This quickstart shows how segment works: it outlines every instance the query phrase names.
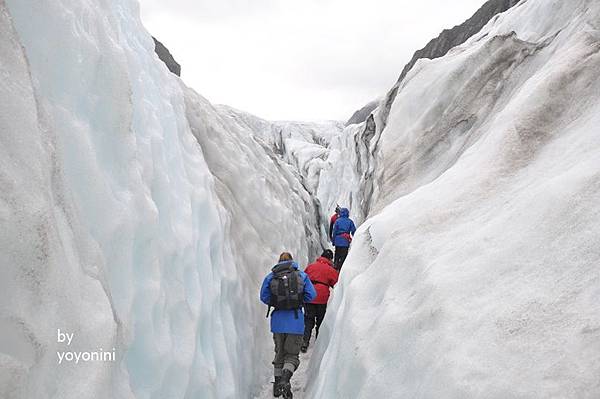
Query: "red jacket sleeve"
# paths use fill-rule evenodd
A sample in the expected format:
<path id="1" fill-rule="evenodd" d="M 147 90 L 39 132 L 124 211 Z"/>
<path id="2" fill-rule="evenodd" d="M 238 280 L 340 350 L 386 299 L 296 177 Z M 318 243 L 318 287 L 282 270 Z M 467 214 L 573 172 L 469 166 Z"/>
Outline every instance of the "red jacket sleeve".
<path id="1" fill-rule="evenodd" d="M 329 236 L 330 240 L 333 240 L 333 235 L 332 237 L 333 231 L 333 227 L 338 217 L 338 215 L 337 214 L 333 214 L 330 219 L 329 232 Z"/>
<path id="2" fill-rule="evenodd" d="M 329 283 L 329 284 L 332 288 L 337 282 L 339 277 L 339 272 L 332 267 L 330 270 Z"/>

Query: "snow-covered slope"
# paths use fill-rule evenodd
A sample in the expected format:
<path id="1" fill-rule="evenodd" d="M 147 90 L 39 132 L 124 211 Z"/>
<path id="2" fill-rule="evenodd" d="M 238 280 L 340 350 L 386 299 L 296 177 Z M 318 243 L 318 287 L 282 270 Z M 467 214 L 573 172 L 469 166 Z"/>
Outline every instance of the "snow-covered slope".
<path id="1" fill-rule="evenodd" d="M 600 396 L 600 251 L 600 22 L 600 2 L 589 0 L 559 1 L 527 0 L 493 20 L 481 32 L 439 60 L 420 60 L 404 80 L 392 105 L 385 129 L 373 133 L 381 136 L 370 216 L 360 229 L 344 268 L 341 286 L 336 290 L 310 370 L 315 381 L 308 390 L 311 398 L 367 398 L 595 398 Z"/>

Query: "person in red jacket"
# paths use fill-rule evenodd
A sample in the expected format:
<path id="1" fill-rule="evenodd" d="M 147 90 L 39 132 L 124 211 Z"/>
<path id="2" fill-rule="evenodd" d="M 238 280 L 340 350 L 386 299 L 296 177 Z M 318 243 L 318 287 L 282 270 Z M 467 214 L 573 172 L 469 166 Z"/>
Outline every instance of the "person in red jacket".
<path id="1" fill-rule="evenodd" d="M 324 318 L 330 293 L 330 288 L 334 286 L 338 280 L 339 273 L 333 266 L 333 252 L 327 248 L 318 259 L 307 267 L 304 272 L 306 273 L 316 289 L 317 295 L 310 303 L 305 303 L 305 326 L 303 342 L 300 350 L 304 353 L 307 351 L 313 328 L 316 327 L 315 340 L 318 335 L 320 326 Z"/>
<path id="2" fill-rule="evenodd" d="M 336 204 L 335 213 L 331 216 L 330 220 L 329 231 L 329 238 L 333 243 L 333 228 L 335 223 L 339 216 L 340 210 L 340 206 Z"/>

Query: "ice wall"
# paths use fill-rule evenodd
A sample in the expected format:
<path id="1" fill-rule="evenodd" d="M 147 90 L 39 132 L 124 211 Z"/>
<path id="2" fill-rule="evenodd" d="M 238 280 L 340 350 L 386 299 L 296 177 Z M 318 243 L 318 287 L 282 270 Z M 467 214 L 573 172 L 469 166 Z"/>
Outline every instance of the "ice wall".
<path id="1" fill-rule="evenodd" d="M 281 250 L 291 250 L 303 264 L 321 247 L 321 236 L 314 232 L 319 215 L 299 176 L 290 165 L 269 153 L 252 135 L 260 133 L 236 124 L 182 84 L 155 56 L 153 40 L 140 24 L 138 5 L 132 1 L 9 1 L 0 1 L 0 68 L 3 78 L 0 84 L 1 167 L 0 174 L 1 255 L 0 304 L 0 397 L 5 398 L 239 398 L 248 396 L 267 374 L 272 350 L 264 308 L 257 303 L 258 285 Z M 115 349 L 116 361 L 57 364 L 57 351 L 96 351 L 100 349 Z M 57 329 L 74 334 L 72 345 L 57 342 Z"/>
<path id="2" fill-rule="evenodd" d="M 381 131 L 377 129 L 372 115 L 365 122 L 358 124 L 352 124 L 344 128 L 341 134 L 334 136 L 328 148 L 327 158 L 320 173 L 316 194 L 325 209 L 334 210 L 337 203 L 350 210 L 352 219 L 359 224 L 365 220 L 370 212 L 372 198 L 375 187 L 374 174 L 378 167 L 377 162 L 379 157 L 378 144 Z"/>
<path id="3" fill-rule="evenodd" d="M 337 202 L 351 208 L 354 219 L 364 222 L 354 243 L 314 354 L 308 398 L 392 397 L 451 398 L 562 397 L 593 398 L 598 396 L 599 310 L 599 149 L 600 7 L 596 1 L 523 1 L 441 59 L 418 61 L 400 85 L 388 117 L 376 111 L 370 120 L 344 128 L 338 123 L 270 122 L 224 106 L 213 106 L 171 74 L 155 55 L 152 39 L 139 23 L 137 5 L 131 1 L 64 0 L 60 1 L 0 0 L 0 221 L 0 396 L 8 398 L 193 398 L 237 398 L 250 396 L 267 377 L 272 349 L 263 308 L 256 302 L 257 286 L 280 250 L 291 250 L 304 265 L 324 244 L 324 220 Z M 57 365 L 56 351 L 93 351 L 115 348 L 116 361 Z M 58 329 L 75 334 L 72 345 L 56 342 Z"/>
<path id="4" fill-rule="evenodd" d="M 375 180 L 378 171 L 382 168 L 379 164 L 381 150 L 380 145 L 381 132 L 387 123 L 390 110 L 398 91 L 408 74 L 420 59 L 435 59 L 444 56 L 453 48 L 463 43 L 478 32 L 497 15 L 516 5 L 518 0 L 488 0 L 466 21 L 449 29 L 444 29 L 439 36 L 429 41 L 426 46 L 416 51 L 411 59 L 404 67 L 396 83 L 381 99 L 373 101 L 356 111 L 346 123 L 346 127 L 355 124 L 359 126 L 352 126 L 343 133 L 344 137 L 337 141 L 331 149 L 335 160 L 332 167 L 325 171 L 321 185 L 326 189 L 320 191 L 320 195 L 327 195 L 328 200 L 334 197 L 346 199 L 345 206 L 350 207 L 356 221 L 362 221 L 371 213 L 374 200 L 381 182 Z M 342 175 L 343 182 L 349 182 L 344 176 L 353 176 L 354 184 L 335 185 Z"/>
<path id="5" fill-rule="evenodd" d="M 303 264 L 319 255 L 329 244 L 326 237 L 330 214 L 335 208 L 336 200 L 344 200 L 344 196 L 338 196 L 340 182 L 326 182 L 332 186 L 327 190 L 323 190 L 323 175 L 346 166 L 346 162 L 338 162 L 332 150 L 341 137 L 345 135 L 342 122 L 336 121 L 310 122 L 286 121 L 269 121 L 227 106 L 219 105 L 214 107 L 219 114 L 223 125 L 228 127 L 217 132 L 206 131 L 200 124 L 196 134 L 207 154 L 228 154 L 215 156 L 218 165 L 211 168 L 218 178 L 226 170 L 225 178 L 228 187 L 234 187 L 252 208 L 248 208 L 247 216 L 262 218 L 267 214 L 270 220 L 282 222 L 269 227 L 274 234 L 267 241 L 280 237 L 279 230 L 289 223 L 296 223 L 295 219 L 305 226 L 304 236 L 295 239 L 290 248 L 306 241 L 308 258 L 301 260 Z M 268 203 L 268 210 L 257 212 L 256 206 L 261 206 Z M 278 187 L 283 187 L 283 191 L 274 192 Z M 252 173 L 248 172 L 251 164 L 254 169 Z M 198 100 L 191 99 L 191 104 L 198 103 Z M 250 202 L 247 194 L 254 195 Z M 276 197 L 276 201 L 271 201 L 270 197 Z M 299 210 L 294 204 L 301 205 Z"/>
<path id="6" fill-rule="evenodd" d="M 411 397 L 416 398 L 592 398 L 599 397 L 600 349 L 600 250 L 600 135 L 597 127 L 600 121 L 600 3 L 591 0 L 563 1 L 526 0 L 492 21 L 481 32 L 439 60 L 419 60 L 400 87 L 382 133 L 371 215 L 359 230 L 335 293 L 311 365 L 313 382 L 307 396 L 317 398 Z"/>

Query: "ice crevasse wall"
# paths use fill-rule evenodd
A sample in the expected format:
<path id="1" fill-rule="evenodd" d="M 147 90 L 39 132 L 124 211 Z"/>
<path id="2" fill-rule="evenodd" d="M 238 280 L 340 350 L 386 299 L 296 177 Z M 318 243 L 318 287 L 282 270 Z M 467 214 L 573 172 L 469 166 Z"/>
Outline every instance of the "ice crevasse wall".
<path id="1" fill-rule="evenodd" d="M 280 251 L 287 248 L 304 265 L 322 246 L 318 205 L 309 194 L 310 172 L 304 177 L 272 149 L 283 151 L 286 142 L 305 135 L 324 141 L 329 131 L 342 130 L 339 123 L 312 124 L 270 123 L 224 107 L 215 107 L 184 85 L 155 57 L 153 40 L 140 23 L 136 1 L 46 1 L 0 0 L 0 126 L 2 130 L 0 152 L 0 251 L 0 397 L 5 398 L 161 398 L 174 397 L 231 398 L 248 397 L 269 373 L 271 351 L 265 309 L 256 301 L 259 284 Z M 117 356 L 114 362 L 57 363 L 57 352 L 113 350 Z M 57 342 L 57 329 L 74 334 L 72 344 Z"/>
<path id="2" fill-rule="evenodd" d="M 368 217 L 357 233 L 311 361 L 308 397 L 486 398 L 595 398 L 600 396 L 600 222 L 600 2 L 588 0 L 566 1 L 526 0 L 491 20 L 481 31 L 440 59 L 418 61 L 397 87 L 394 99 L 384 98 L 367 122 L 347 127 L 348 136 L 332 143 L 341 154 L 348 148 L 363 148 L 363 168 L 356 172 L 356 164 L 346 164 L 342 171 L 324 171 L 321 181 L 334 180 L 344 173 L 360 184 L 344 194 L 363 204 Z M 372 186 L 365 197 L 365 175 L 369 175 Z"/>
<path id="3" fill-rule="evenodd" d="M 0 397 L 236 398 L 249 396 L 268 373 L 271 350 L 263 308 L 255 303 L 257 286 L 282 246 L 292 251 L 303 264 L 321 248 L 323 232 L 313 228 L 337 200 L 350 205 L 361 226 L 312 359 L 307 397 L 420 397 L 424 398 L 597 397 L 600 343 L 599 218 L 599 49 L 600 4 L 592 0 L 558 1 L 526 0 L 491 21 L 482 31 L 438 60 L 420 60 L 364 123 L 348 126 L 341 135 L 339 124 L 272 123 L 224 106 L 214 106 L 181 83 L 155 58 L 152 38 L 141 26 L 134 1 L 44 1 L 0 0 L 0 126 L 2 130 L 0 153 L 0 249 Z M 56 365 L 56 352 L 67 348 L 56 340 L 57 327 L 75 334 L 70 351 L 116 348 L 116 362 Z"/>

